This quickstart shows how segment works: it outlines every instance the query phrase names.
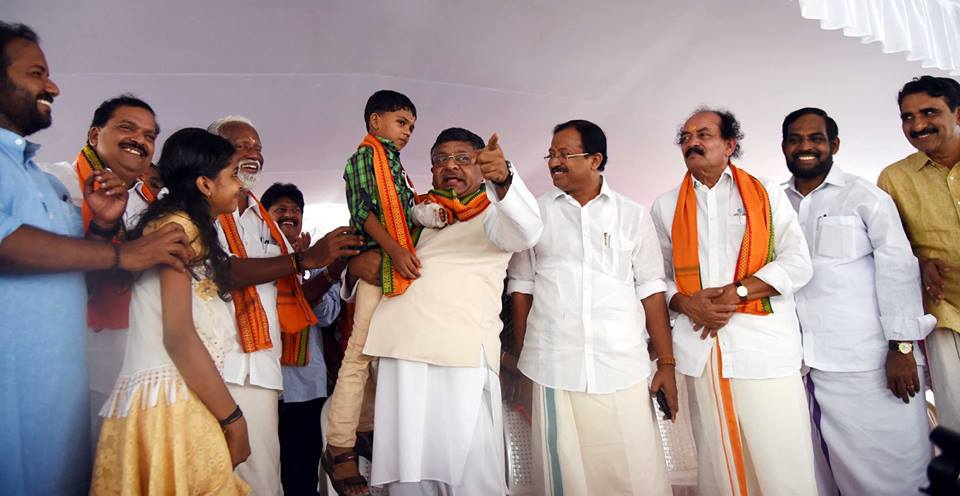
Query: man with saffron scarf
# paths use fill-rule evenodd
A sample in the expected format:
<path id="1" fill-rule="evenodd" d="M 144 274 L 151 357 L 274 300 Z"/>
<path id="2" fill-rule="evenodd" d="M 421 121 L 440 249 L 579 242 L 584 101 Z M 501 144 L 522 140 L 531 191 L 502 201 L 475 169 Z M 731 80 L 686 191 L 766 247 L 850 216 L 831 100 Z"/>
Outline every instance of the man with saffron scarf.
<path id="1" fill-rule="evenodd" d="M 266 209 L 250 192 L 262 170 L 263 158 L 260 136 L 250 120 L 239 116 L 229 116 L 214 121 L 207 130 L 225 138 L 234 145 L 240 168 L 239 176 L 244 185 L 237 211 L 217 219 L 221 242 L 231 255 L 232 299 L 237 319 L 237 339 L 228 346 L 223 373 L 229 389 L 247 419 L 251 456 L 237 467 L 238 474 L 251 485 L 254 495 L 282 495 L 280 472 L 280 451 L 278 433 L 278 397 L 283 388 L 281 364 L 302 366 L 309 362 L 308 344 L 309 328 L 317 321 L 300 285 L 299 275 L 306 270 L 325 267 L 339 257 L 353 255 L 360 240 L 346 227 L 336 228 L 310 248 L 290 244 Z"/>
<path id="2" fill-rule="evenodd" d="M 660 239 L 668 285 L 667 298 L 670 309 L 678 313 L 672 334 L 679 373 L 686 374 L 694 436 L 698 449 L 699 489 L 702 494 L 735 496 L 751 494 L 816 495 L 817 489 L 814 473 L 812 443 L 805 390 L 800 375 L 802 353 L 799 326 L 795 312 L 794 293 L 811 279 L 812 265 L 797 215 L 777 183 L 760 181 L 730 162 L 740 155 L 740 124 L 731 112 L 703 108 L 696 111 L 678 132 L 678 141 L 688 171 L 680 186 L 660 196 L 653 205 L 652 214 Z"/>
<path id="3" fill-rule="evenodd" d="M 135 226 L 141 214 L 160 192 L 150 187 L 143 179 L 154 154 L 156 139 L 160 131 L 154 111 L 146 102 L 129 94 L 125 94 L 103 101 L 95 111 L 89 128 L 87 141 L 74 162 L 51 164 L 47 169 L 63 181 L 71 195 L 71 202 L 81 209 L 83 225 L 88 234 L 112 242 L 121 242 L 125 237 L 126 230 Z M 123 271 L 103 271 L 87 275 L 89 294 L 87 306 L 87 353 L 89 368 L 92 439 L 96 442 L 102 422 L 99 412 L 110 394 L 119 375 L 124 355 L 128 326 L 131 281 L 130 274 Z M 94 171 L 111 170 L 128 190 L 128 200 L 120 223 L 110 230 L 97 229 L 98 224 L 92 221 L 92 211 L 83 196 L 83 185 Z"/>
<path id="4" fill-rule="evenodd" d="M 506 494 L 500 387 L 497 377 L 500 362 L 501 298 L 506 268 L 513 253 L 532 247 L 543 230 L 535 200 L 505 159 L 495 134 L 486 145 L 478 135 L 457 127 L 441 132 L 431 150 L 433 188 L 427 199 L 441 205 L 452 223 L 442 229 L 424 228 L 416 247 L 421 266 L 420 276 L 403 297 L 381 300 L 372 317 L 364 354 L 380 357 L 376 393 L 374 459 L 370 484 L 387 485 L 392 496 L 429 494 L 478 495 Z M 366 254 L 350 262 L 353 273 L 364 274 L 356 266 Z"/>
<path id="5" fill-rule="evenodd" d="M 535 485 L 541 494 L 671 495 L 670 483 L 650 394 L 662 389 L 673 414 L 677 413 L 677 387 L 665 292 L 663 265 L 658 238 L 648 210 L 614 191 L 603 174 L 607 161 L 606 136 L 598 125 L 583 119 L 557 124 L 546 160 L 555 187 L 537 200 L 545 227 L 541 240 L 534 248 L 514 256 L 510 264 L 509 289 L 513 303 L 515 340 L 513 352 L 519 355 L 519 370 L 534 381 L 533 422 Z M 658 367 L 647 389 L 651 371 L 647 337 L 658 355 Z"/>

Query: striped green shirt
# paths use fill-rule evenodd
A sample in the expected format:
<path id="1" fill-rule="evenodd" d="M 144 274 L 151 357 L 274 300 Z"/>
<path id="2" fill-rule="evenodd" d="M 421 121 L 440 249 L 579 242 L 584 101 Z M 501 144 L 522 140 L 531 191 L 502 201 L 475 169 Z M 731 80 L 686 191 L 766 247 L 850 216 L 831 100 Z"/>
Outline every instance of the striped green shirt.
<path id="1" fill-rule="evenodd" d="M 373 159 L 373 151 L 368 147 L 360 147 L 347 161 L 343 177 L 346 185 L 346 198 L 351 217 L 350 222 L 364 241 L 363 250 L 378 247 L 377 243 L 362 228 L 369 212 L 377 216 L 382 225 L 384 217 L 380 207 L 379 192 L 375 178 Z M 417 239 L 417 228 L 414 224 L 410 209 L 414 205 L 415 193 L 408 183 L 406 175 L 400 160 L 399 153 L 391 140 L 376 137 L 383 144 L 387 155 L 394 186 L 403 205 L 408 227 L 415 240 Z"/>

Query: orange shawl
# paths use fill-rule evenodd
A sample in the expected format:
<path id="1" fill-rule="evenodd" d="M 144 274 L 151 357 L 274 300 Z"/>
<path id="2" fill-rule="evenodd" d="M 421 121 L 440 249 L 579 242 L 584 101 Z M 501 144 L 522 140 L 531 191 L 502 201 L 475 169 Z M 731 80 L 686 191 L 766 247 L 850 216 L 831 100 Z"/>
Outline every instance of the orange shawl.
<path id="1" fill-rule="evenodd" d="M 108 274 L 100 274 L 92 285 L 87 305 L 87 318 L 88 326 L 95 331 L 106 329 L 125 329 L 129 327 L 129 307 L 131 299 L 131 282 L 122 273 L 115 272 Z M 86 145 L 77 156 L 76 167 L 81 193 L 84 191 L 86 181 L 96 171 L 105 170 L 104 166 L 94 149 L 90 145 Z M 81 207 L 84 233 L 88 231 L 92 216 L 92 212 L 84 198 Z M 124 236 L 121 219 L 121 231 L 111 242 L 120 243 Z"/>
<path id="2" fill-rule="evenodd" d="M 459 198 L 453 190 L 445 190 L 433 189 L 426 195 L 418 197 L 418 202 L 427 201 L 441 205 L 446 211 L 448 222 L 452 222 L 454 218 L 460 221 L 466 221 L 481 213 L 491 204 L 485 192 L 485 187 L 482 183 L 480 188 L 474 193 L 463 198 Z"/>
<path id="3" fill-rule="evenodd" d="M 302 366 L 307 364 L 309 360 L 307 345 L 309 337 L 309 327 L 317 323 L 316 317 L 306 301 L 296 273 L 277 279 L 277 308 L 282 334 L 282 352 L 281 363 L 285 365 Z M 268 320 L 255 286 L 251 286 L 234 289 L 232 295 L 235 307 L 239 335 L 242 348 L 245 354 L 271 348 Z M 247 254 L 232 213 L 219 216 L 219 221 L 226 237 L 231 255 L 246 259 Z M 285 238 L 262 204 L 248 191 L 249 198 L 258 206 L 261 216 L 268 225 L 272 238 L 278 245 L 283 255 L 289 254 L 285 242 Z"/>
<path id="4" fill-rule="evenodd" d="M 743 203 L 746 216 L 746 226 L 735 270 L 734 283 L 750 276 L 774 259 L 774 233 L 771 208 L 768 193 L 760 181 L 730 163 L 729 167 Z M 691 175 L 688 171 L 680 187 L 672 228 L 672 246 L 674 273 L 678 289 L 682 294 L 690 295 L 702 289 L 700 274 L 697 221 L 697 204 Z M 739 304 L 736 312 L 763 315 L 773 312 L 768 297 Z"/>
<path id="5" fill-rule="evenodd" d="M 415 254 L 414 241 L 409 230 L 404 206 L 401 202 L 395 186 L 386 152 L 381 142 L 369 133 L 358 147 L 370 147 L 373 152 L 374 174 L 378 192 L 380 208 L 379 220 L 391 237 L 402 247 Z M 403 294 L 412 282 L 400 275 L 393 267 L 392 259 L 386 251 L 381 249 L 382 254 L 381 275 L 383 296 L 390 297 Z"/>

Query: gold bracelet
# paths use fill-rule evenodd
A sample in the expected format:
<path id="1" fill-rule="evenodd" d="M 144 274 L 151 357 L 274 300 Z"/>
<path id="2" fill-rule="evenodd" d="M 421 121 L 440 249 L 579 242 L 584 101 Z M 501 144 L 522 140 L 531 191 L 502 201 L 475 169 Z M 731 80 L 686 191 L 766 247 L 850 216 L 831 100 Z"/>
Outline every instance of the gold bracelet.
<path id="1" fill-rule="evenodd" d="M 657 362 L 659 367 L 660 366 L 669 365 L 676 366 L 676 361 L 675 357 L 671 356 L 662 356 L 664 357 L 659 357 Z"/>

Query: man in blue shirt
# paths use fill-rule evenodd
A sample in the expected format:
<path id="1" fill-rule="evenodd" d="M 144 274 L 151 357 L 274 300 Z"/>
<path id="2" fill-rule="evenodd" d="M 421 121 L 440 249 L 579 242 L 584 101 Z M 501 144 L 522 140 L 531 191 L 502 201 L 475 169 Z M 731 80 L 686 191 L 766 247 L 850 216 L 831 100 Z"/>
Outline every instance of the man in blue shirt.
<path id="1" fill-rule="evenodd" d="M 162 263 L 181 268 L 190 255 L 183 230 L 176 226 L 122 245 L 106 242 L 115 230 L 127 200 L 127 185 L 110 171 L 98 172 L 85 184 L 85 196 L 93 213 L 88 239 L 84 239 L 80 211 L 73 205 L 63 184 L 37 167 L 33 160 L 40 146 L 25 140 L 27 136 L 51 125 L 51 106 L 60 89 L 50 80 L 48 67 L 36 35 L 27 25 L 0 23 L 0 233 L 0 450 L 0 485 L 5 495 L 44 495 L 87 494 L 91 459 L 85 354 L 86 294 L 83 271 L 110 270 L 138 271 Z"/>
<path id="2" fill-rule="evenodd" d="M 320 456 L 323 448 L 320 417 L 327 395 L 328 379 L 321 334 L 322 328 L 332 325 L 340 313 L 339 278 L 345 267 L 344 259 L 340 258 L 323 268 L 310 270 L 303 283 L 304 294 L 311 305 L 318 321 L 308 332 L 308 363 L 301 366 L 284 364 L 282 368 L 283 380 L 283 392 L 279 407 L 279 424 L 281 481 L 285 494 L 317 495 Z M 275 183 L 262 194 L 261 202 L 287 239 L 299 251 L 310 245 L 310 235 L 302 231 L 305 202 L 302 192 L 293 184 Z"/>

